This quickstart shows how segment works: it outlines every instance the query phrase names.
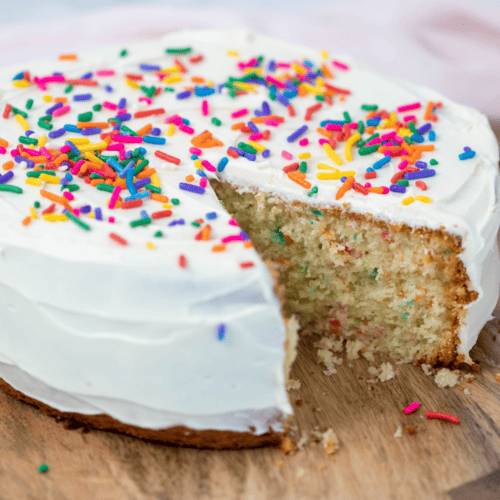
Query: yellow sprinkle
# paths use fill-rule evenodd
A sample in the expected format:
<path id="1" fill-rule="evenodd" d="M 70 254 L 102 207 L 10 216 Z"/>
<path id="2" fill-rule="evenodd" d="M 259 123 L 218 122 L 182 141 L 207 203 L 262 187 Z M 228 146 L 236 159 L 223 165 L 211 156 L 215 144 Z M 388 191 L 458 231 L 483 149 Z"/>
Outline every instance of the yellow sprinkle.
<path id="1" fill-rule="evenodd" d="M 36 211 L 34 207 L 31 207 L 30 210 L 30 215 L 33 220 L 39 219 L 38 218 L 38 216 Z"/>
<path id="2" fill-rule="evenodd" d="M 151 242 L 147 242 L 146 245 L 149 250 L 154 250 L 156 249 L 155 245 Z"/>
<path id="3" fill-rule="evenodd" d="M 54 98 L 50 95 L 44 95 L 42 98 L 44 102 L 51 102 L 53 99 Z"/>
<path id="4" fill-rule="evenodd" d="M 107 141 L 103 141 L 99 143 L 87 144 L 89 145 L 80 146 L 78 149 L 82 152 L 97 150 L 106 149 L 108 145 Z"/>
<path id="5" fill-rule="evenodd" d="M 407 128 L 400 128 L 398 132 L 398 136 L 399 135 L 402 137 L 407 136 L 411 136 L 412 134 L 412 132 Z"/>
<path id="6" fill-rule="evenodd" d="M 162 207 L 166 209 L 172 209 L 173 207 L 173 205 L 168 203 L 164 203 L 163 205 L 162 203 Z"/>
<path id="7" fill-rule="evenodd" d="M 197 169 L 205 170 L 204 169 L 204 168 L 201 162 L 201 160 L 197 159 L 195 161 L 194 159 L 194 164 Z"/>
<path id="8" fill-rule="evenodd" d="M 343 160 L 339 157 L 328 143 L 323 143 L 323 147 L 328 156 L 339 166 L 343 164 Z"/>
<path id="9" fill-rule="evenodd" d="M 418 201 L 420 201 L 424 203 L 431 203 L 432 201 L 432 199 L 426 196 L 420 195 L 418 195 L 414 198 Z"/>
<path id="10" fill-rule="evenodd" d="M 298 73 L 304 75 L 306 74 L 306 70 L 302 67 L 295 63 L 292 63 L 291 67 Z"/>
<path id="11" fill-rule="evenodd" d="M 330 166 L 323 163 L 318 163 L 317 168 L 319 169 L 328 170 L 332 170 L 337 171 L 339 170 L 335 167 Z"/>
<path id="12" fill-rule="evenodd" d="M 159 188 L 161 188 L 160 180 L 157 174 L 155 173 L 151 175 L 151 184 L 156 187 Z"/>
<path id="13" fill-rule="evenodd" d="M 327 50 L 326 49 L 322 49 L 321 52 L 321 57 L 324 61 L 325 60 L 329 58 L 329 54 Z"/>
<path id="14" fill-rule="evenodd" d="M 206 85 L 212 87 L 214 86 L 214 84 L 213 80 L 209 79 L 211 80 L 207 80 L 206 83 Z"/>
<path id="15" fill-rule="evenodd" d="M 126 84 L 130 86 L 131 88 L 138 89 L 140 88 L 140 85 L 136 82 L 132 80 L 128 79 L 125 79 Z"/>
<path id="16" fill-rule="evenodd" d="M 390 115 L 390 122 L 393 126 L 396 123 L 397 117 L 395 112 L 391 112 Z"/>
<path id="17" fill-rule="evenodd" d="M 82 145 L 86 145 L 90 143 L 90 141 L 88 138 L 84 138 L 76 137 L 75 138 L 71 138 L 65 139 L 71 141 L 73 144 L 77 146 Z"/>
<path id="18" fill-rule="evenodd" d="M 85 151 L 84 157 L 89 160 L 100 165 L 104 163 L 104 162 L 92 153 L 93 152 L 88 151 L 86 153 Z"/>
<path id="19" fill-rule="evenodd" d="M 416 199 L 412 196 L 408 196 L 402 200 L 402 202 L 404 205 L 408 205 L 414 202 L 415 200 Z"/>
<path id="20" fill-rule="evenodd" d="M 359 133 L 354 133 L 356 134 L 351 135 L 349 139 L 346 141 L 345 150 L 345 156 L 348 161 L 352 161 L 352 145 L 359 140 L 361 136 L 360 135 Z"/>
<path id="21" fill-rule="evenodd" d="M 239 52 L 234 50 L 228 50 L 226 54 L 228 55 L 226 56 L 233 57 L 237 57 L 239 56 Z"/>
<path id="22" fill-rule="evenodd" d="M 250 67 L 244 69 L 244 74 L 251 74 L 253 73 L 259 75 L 259 76 L 263 74 L 263 70 L 262 68 L 258 68 Z"/>
<path id="23" fill-rule="evenodd" d="M 299 159 L 307 159 L 311 157 L 311 153 L 307 152 L 302 152 L 304 153 L 299 153 L 298 156 Z"/>
<path id="24" fill-rule="evenodd" d="M 174 134 L 175 130 L 175 125 L 172 123 L 170 123 L 167 128 L 166 132 L 167 136 L 172 136 Z"/>
<path id="25" fill-rule="evenodd" d="M 19 88 L 25 88 L 29 87 L 29 82 L 25 80 L 16 80 L 12 82 L 12 85 Z"/>
<path id="26" fill-rule="evenodd" d="M 39 139 L 38 137 L 38 146 L 39 148 L 45 146 L 45 145 L 47 141 L 47 137 L 46 135 L 42 135 Z"/>
<path id="27" fill-rule="evenodd" d="M 163 73 L 179 73 L 181 70 L 181 68 L 177 65 L 174 66 L 166 68 L 164 68 L 159 72 Z"/>
<path id="28" fill-rule="evenodd" d="M 175 75 L 173 76 L 166 77 L 161 80 L 165 83 L 170 84 L 180 82 L 184 79 L 183 78 L 181 75 Z"/>
<path id="29" fill-rule="evenodd" d="M 324 82 L 323 78 L 319 77 L 317 78 L 316 79 L 316 83 L 317 87 L 323 88 L 324 86 Z"/>
<path id="30" fill-rule="evenodd" d="M 241 89 L 244 90 L 250 91 L 255 89 L 257 85 L 253 84 L 249 84 L 244 82 L 239 82 L 235 81 L 231 83 L 233 84 L 232 85 Z"/>
<path id="31" fill-rule="evenodd" d="M 317 178 L 320 180 L 336 180 L 340 179 L 345 176 L 346 177 L 354 176 L 356 175 L 356 171 L 335 171 L 337 172 L 319 173 L 317 174 Z"/>
<path id="32" fill-rule="evenodd" d="M 250 145 L 259 152 L 262 153 L 266 148 L 266 147 L 259 143 L 251 140 L 248 140 L 248 144 Z"/>
<path id="33" fill-rule="evenodd" d="M 42 182 L 39 178 L 31 177 L 27 177 L 25 181 L 26 184 L 34 186 L 39 186 L 43 183 Z"/>
<path id="34" fill-rule="evenodd" d="M 89 218 L 95 219 L 95 213 L 93 212 L 89 212 L 88 215 Z"/>
<path id="35" fill-rule="evenodd" d="M 310 92 L 317 94 L 323 94 L 323 89 L 319 88 L 316 87 L 308 83 L 303 82 L 301 85 L 304 89 Z"/>
<path id="36" fill-rule="evenodd" d="M 386 128 L 391 125 L 391 120 L 389 119 L 383 119 L 377 128 Z"/>
<path id="37" fill-rule="evenodd" d="M 60 180 L 61 180 L 59 177 L 46 174 L 42 174 L 38 177 L 41 181 L 50 183 L 55 184 L 60 184 Z"/>
<path id="38" fill-rule="evenodd" d="M 44 220 L 51 222 L 60 222 L 58 221 L 64 222 L 68 220 L 68 218 L 63 214 L 44 214 L 43 217 Z"/>
<path id="39" fill-rule="evenodd" d="M 17 114 L 15 116 L 16 121 L 21 125 L 21 126 L 25 131 L 30 130 L 30 127 L 27 121 L 21 115 Z"/>

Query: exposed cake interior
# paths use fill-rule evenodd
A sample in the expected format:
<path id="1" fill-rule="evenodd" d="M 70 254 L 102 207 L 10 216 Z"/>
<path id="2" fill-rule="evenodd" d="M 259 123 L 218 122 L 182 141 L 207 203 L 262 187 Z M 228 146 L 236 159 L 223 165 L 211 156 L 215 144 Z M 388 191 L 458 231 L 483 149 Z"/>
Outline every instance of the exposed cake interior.
<path id="1" fill-rule="evenodd" d="M 392 224 L 363 215 L 333 207 L 324 207 L 318 210 L 301 202 L 287 202 L 269 193 L 238 188 L 228 183 L 213 181 L 212 185 L 223 204 L 248 234 L 261 256 L 279 264 L 279 279 L 285 288 L 284 314 L 297 316 L 303 332 L 326 334 L 348 340 L 347 349 L 391 353 L 397 360 L 427 362 L 433 364 L 449 364 L 458 360 L 456 352 L 457 330 L 466 313 L 464 306 L 477 298 L 477 292 L 468 287 L 468 278 L 458 254 L 462 251 L 461 238 L 443 231 Z"/>

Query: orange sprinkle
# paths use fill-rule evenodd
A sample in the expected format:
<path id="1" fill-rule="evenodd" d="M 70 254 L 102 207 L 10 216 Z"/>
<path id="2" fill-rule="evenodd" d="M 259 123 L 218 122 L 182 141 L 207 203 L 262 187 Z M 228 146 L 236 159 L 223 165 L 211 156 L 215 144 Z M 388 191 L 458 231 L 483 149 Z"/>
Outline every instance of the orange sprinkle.
<path id="1" fill-rule="evenodd" d="M 305 177 L 306 177 L 304 173 L 300 172 L 288 172 L 288 174 L 287 174 L 290 179 L 306 189 L 310 189 L 311 187 L 311 183 L 306 180 Z"/>
<path id="2" fill-rule="evenodd" d="M 345 96 L 343 95 L 341 95 L 339 99 L 342 103 L 343 102 L 345 101 Z"/>
<path id="3" fill-rule="evenodd" d="M 247 241 L 245 242 L 244 243 L 244 248 L 252 248 L 253 246 L 253 245 L 251 241 Z"/>
<path id="4" fill-rule="evenodd" d="M 331 79 L 335 77 L 333 75 L 327 66 L 325 65 L 327 64 L 323 64 L 321 67 L 323 73 L 326 77 Z"/>
<path id="5" fill-rule="evenodd" d="M 263 123 L 265 120 L 270 119 L 274 120 L 280 123 L 282 123 L 284 122 L 284 118 L 280 116 L 274 115 L 269 115 L 271 116 L 255 117 L 251 118 L 251 121 L 254 123 Z"/>
<path id="6" fill-rule="evenodd" d="M 4 170 L 11 170 L 14 166 L 14 162 L 12 161 L 8 161 L 4 163 L 2 167 L 3 167 Z"/>
<path id="7" fill-rule="evenodd" d="M 212 248 L 212 252 L 221 252 L 226 250 L 226 245 L 220 244 L 222 245 L 214 245 Z"/>
<path id="8" fill-rule="evenodd" d="M 157 193 L 151 193 L 150 198 L 153 200 L 163 203 L 168 203 L 169 199 L 168 197 Z"/>
<path id="9" fill-rule="evenodd" d="M 64 161 L 68 159 L 68 158 L 67 154 L 60 154 L 53 162 L 55 165 L 60 166 L 60 164 Z"/>
<path id="10" fill-rule="evenodd" d="M 349 176 L 345 181 L 341 187 L 339 189 L 336 195 L 336 200 L 337 200 L 341 199 L 344 195 L 353 185 L 355 181 L 355 179 L 353 176 Z"/>
<path id="11" fill-rule="evenodd" d="M 412 155 L 414 151 L 413 146 L 406 143 L 406 141 L 404 141 L 401 143 L 401 147 L 409 153 L 409 155 Z"/>
<path id="12" fill-rule="evenodd" d="M 195 83 L 204 83 L 205 81 L 205 79 L 201 77 L 193 76 L 191 79 L 192 82 Z"/>
<path id="13" fill-rule="evenodd" d="M 378 112 L 377 110 L 373 110 L 369 112 L 365 117 L 366 120 L 370 119 L 378 114 Z"/>
<path id="14" fill-rule="evenodd" d="M 306 96 L 308 92 L 307 91 L 301 83 L 298 87 L 298 92 L 299 96 L 304 97 Z"/>
<path id="15" fill-rule="evenodd" d="M 0 139 L 0 146 L 6 148 L 7 148 L 9 143 L 7 143 L 9 142 L 1 138 Z"/>
<path id="16" fill-rule="evenodd" d="M 52 201 L 53 201 L 62 205 L 69 210 L 72 211 L 72 208 L 68 200 L 64 197 L 58 196 L 54 194 L 43 189 L 41 189 L 40 192 L 41 196 L 42 196 Z"/>
<path id="17" fill-rule="evenodd" d="M 429 120 L 431 117 L 432 112 L 434 107 L 434 103 L 431 101 L 430 101 L 427 106 L 426 109 L 424 116 L 424 120 Z"/>
<path id="18" fill-rule="evenodd" d="M 414 149 L 414 150 L 424 152 L 430 152 L 435 150 L 435 146 L 433 145 L 424 145 L 414 144 L 412 145 Z"/>
<path id="19" fill-rule="evenodd" d="M 141 136 L 145 135 L 149 133 L 153 127 L 152 128 L 152 124 L 148 123 L 150 124 L 147 124 L 135 132 L 140 136 Z"/>
<path id="20" fill-rule="evenodd" d="M 419 159 L 421 155 L 421 151 L 416 151 L 409 157 L 405 157 L 407 160 L 409 164 L 413 164 Z"/>
<path id="21" fill-rule="evenodd" d="M 109 127 L 109 123 L 105 122 L 77 122 L 77 127 L 81 129 L 94 128 L 98 127 L 102 129 L 108 128 Z"/>
<path id="22" fill-rule="evenodd" d="M 47 158 L 44 156 L 35 156 L 29 158 L 36 164 L 42 164 L 46 162 L 47 162 Z"/>
<path id="23" fill-rule="evenodd" d="M 91 179 L 90 184 L 91 186 L 95 187 L 97 184 L 102 182 L 102 179 Z"/>
<path id="24" fill-rule="evenodd" d="M 191 142 L 195 147 L 202 148 L 209 148 L 224 145 L 220 140 L 215 139 L 209 131 L 206 130 L 197 136 L 192 139 Z"/>
<path id="25" fill-rule="evenodd" d="M 185 180 L 188 182 L 193 182 L 195 178 L 194 177 L 193 175 L 189 175 L 185 177 Z"/>
<path id="26" fill-rule="evenodd" d="M 149 177 L 153 174 L 157 172 L 156 171 L 154 168 L 150 168 L 144 170 L 137 175 L 138 178 L 141 179 Z"/>
<path id="27" fill-rule="evenodd" d="M 243 122 L 239 122 L 237 123 L 232 125 L 231 128 L 233 130 L 238 130 L 246 124 Z"/>
<path id="28" fill-rule="evenodd" d="M 58 97 L 54 99 L 55 104 L 60 102 L 64 104 L 67 103 L 67 98 L 65 97 Z"/>
<path id="29" fill-rule="evenodd" d="M 370 126 L 365 129 L 365 132 L 370 135 L 374 134 L 375 128 L 374 126 Z"/>
<path id="30" fill-rule="evenodd" d="M 60 55 L 59 56 L 59 60 L 77 60 L 77 54 L 62 54 Z"/>
<path id="31" fill-rule="evenodd" d="M 117 186 L 119 186 L 124 189 L 127 189 L 126 183 L 125 179 L 119 179 L 119 178 L 115 180 L 112 185 Z"/>
<path id="32" fill-rule="evenodd" d="M 330 138 L 333 136 L 333 132 L 331 131 L 326 130 L 320 127 L 318 127 L 317 130 L 317 132 L 326 137 Z"/>
<path id="33" fill-rule="evenodd" d="M 38 166 L 36 166 L 32 169 L 35 171 L 39 171 L 44 169 L 43 168 Z"/>
<path id="34" fill-rule="evenodd" d="M 211 233 L 211 229 L 210 225 L 207 225 L 202 229 L 201 234 L 201 240 L 204 241 L 209 241 L 210 239 Z"/>
<path id="35" fill-rule="evenodd" d="M 24 226 L 28 226 L 31 222 L 31 220 L 32 220 L 30 216 L 29 216 L 24 219 L 23 219 L 22 223 Z"/>
<path id="36" fill-rule="evenodd" d="M 366 189 L 370 192 L 371 192 L 379 194 L 384 194 L 384 188 L 382 187 L 371 187 Z"/>

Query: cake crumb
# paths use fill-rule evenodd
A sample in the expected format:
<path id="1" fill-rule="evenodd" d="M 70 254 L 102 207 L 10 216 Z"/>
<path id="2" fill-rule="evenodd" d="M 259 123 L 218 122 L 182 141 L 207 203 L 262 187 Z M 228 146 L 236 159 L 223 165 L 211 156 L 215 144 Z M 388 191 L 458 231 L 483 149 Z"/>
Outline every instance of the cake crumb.
<path id="1" fill-rule="evenodd" d="M 439 388 L 450 387 L 454 387 L 458 382 L 459 374 L 458 370 L 453 372 L 447 368 L 443 368 L 439 370 L 434 379 Z"/>
<path id="2" fill-rule="evenodd" d="M 381 370 L 380 374 L 378 375 L 379 381 L 384 382 L 390 380 L 395 377 L 394 376 L 394 370 L 392 364 L 389 362 L 385 363 L 383 363 L 380 368 Z"/>
<path id="3" fill-rule="evenodd" d="M 500 372 L 496 374 L 495 377 L 496 381 L 499 382 L 500 382 Z"/>
<path id="4" fill-rule="evenodd" d="M 464 391 L 465 387 L 464 386 L 460 386 L 459 385 L 458 390 L 463 391 Z"/>
<path id="5" fill-rule="evenodd" d="M 297 472 L 297 478 L 300 478 L 304 476 L 305 474 L 305 472 L 303 468 L 299 468 Z"/>
<path id="6" fill-rule="evenodd" d="M 394 432 L 394 437 L 397 438 L 398 438 L 402 437 L 403 433 L 401 424 L 397 429 L 395 433 Z"/>
<path id="7" fill-rule="evenodd" d="M 297 449 L 299 450 L 303 450 L 306 444 L 307 444 L 308 438 L 307 434 L 303 434 L 298 443 L 297 444 Z"/>
<path id="8" fill-rule="evenodd" d="M 432 375 L 431 365 L 427 364 L 421 364 L 421 367 L 425 374 L 428 376 Z"/>
<path id="9" fill-rule="evenodd" d="M 355 341 L 348 340 L 346 343 L 347 358 L 350 360 L 357 359 L 359 358 L 359 351 L 363 348 L 363 344 L 362 342 L 358 340 L 353 340 Z"/>
<path id="10" fill-rule="evenodd" d="M 281 467 L 285 468 L 286 464 L 285 463 L 282 459 L 278 459 L 277 461 L 277 465 Z"/>
<path id="11" fill-rule="evenodd" d="M 325 466 L 324 464 L 319 464 L 318 467 L 320 470 L 324 470 Z"/>
<path id="12" fill-rule="evenodd" d="M 472 384 L 474 380 L 474 375 L 468 375 L 467 378 L 467 383 Z"/>
<path id="13" fill-rule="evenodd" d="M 416 434 L 417 430 L 419 426 L 418 425 L 412 426 L 406 425 L 405 427 L 405 431 L 410 435 Z"/>
<path id="14" fill-rule="evenodd" d="M 300 389 L 301 385 L 301 382 L 298 380 L 292 379 L 288 379 L 287 386 L 287 390 L 296 390 Z"/>
<path id="15" fill-rule="evenodd" d="M 322 434 L 322 440 L 325 451 L 327 455 L 332 455 L 338 450 L 339 446 L 339 440 L 331 427 L 327 431 Z"/>
<path id="16" fill-rule="evenodd" d="M 369 351 L 365 351 L 367 352 L 362 352 L 363 357 L 369 361 L 372 362 L 376 361 L 375 360 L 373 352 Z"/>
<path id="17" fill-rule="evenodd" d="M 464 390 L 464 394 L 469 395 L 471 394 L 469 390 L 466 388 Z"/>
<path id="18" fill-rule="evenodd" d="M 287 455 L 295 451 L 296 447 L 296 443 L 291 440 L 290 438 L 286 437 L 281 441 L 280 448 L 286 455 Z"/>

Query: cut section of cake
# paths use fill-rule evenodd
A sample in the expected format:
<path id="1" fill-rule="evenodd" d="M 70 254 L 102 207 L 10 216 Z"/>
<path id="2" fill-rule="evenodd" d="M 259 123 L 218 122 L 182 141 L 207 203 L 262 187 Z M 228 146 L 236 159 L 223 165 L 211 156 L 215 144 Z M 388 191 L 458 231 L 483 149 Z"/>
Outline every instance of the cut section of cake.
<path id="1" fill-rule="evenodd" d="M 157 41 L 61 57 L 1 70 L 0 154 L 4 155 L 0 180 L 0 375 L 2 389 L 50 414 L 89 426 L 167 443 L 210 448 L 236 448 L 278 443 L 291 413 L 285 385 L 296 352 L 299 324 L 303 334 L 321 334 L 363 352 L 381 352 L 399 361 L 445 365 L 472 364 L 469 353 L 497 301 L 500 271 L 496 238 L 499 224 L 498 146 L 484 115 L 427 90 L 383 76 L 349 59 L 241 31 L 208 30 L 175 32 Z"/>

